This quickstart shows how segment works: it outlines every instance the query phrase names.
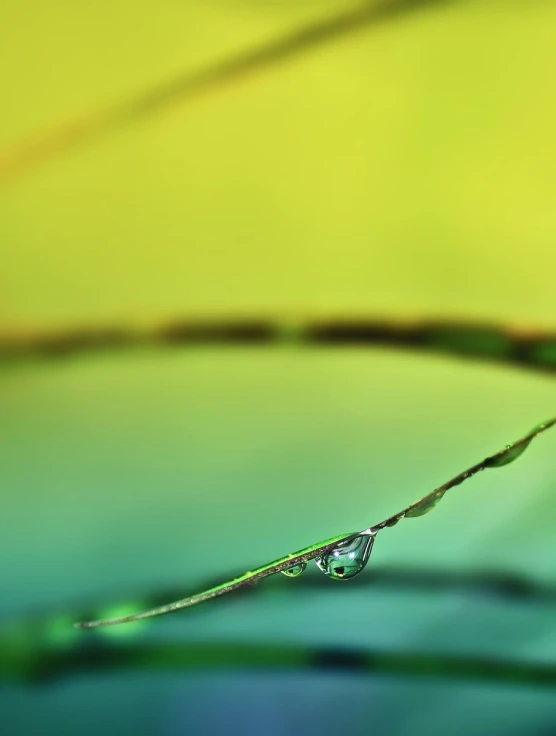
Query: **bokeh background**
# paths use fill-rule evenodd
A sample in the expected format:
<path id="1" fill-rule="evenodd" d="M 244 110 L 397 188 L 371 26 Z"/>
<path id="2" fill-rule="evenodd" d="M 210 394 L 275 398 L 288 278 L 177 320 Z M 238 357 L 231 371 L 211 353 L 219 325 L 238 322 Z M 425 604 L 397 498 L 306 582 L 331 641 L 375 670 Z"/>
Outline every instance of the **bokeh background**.
<path id="1" fill-rule="evenodd" d="M 367 571 L 350 583 L 321 580 L 312 568 L 300 580 L 267 579 L 251 594 L 232 596 L 142 625 L 93 633 L 71 629 L 81 614 L 138 609 L 167 590 L 184 593 L 324 538 L 380 521 L 556 412 L 554 377 L 500 365 L 384 349 L 267 347 L 143 348 L 127 352 L 92 352 L 65 360 L 10 361 L 0 370 L 0 715 L 3 734 L 333 734 L 556 734 L 554 685 L 459 667 L 459 660 L 555 666 L 556 453 L 550 432 L 535 442 L 518 463 L 479 477 L 452 492 L 433 513 L 379 534 Z M 0 9 L 2 114 L 0 118 L 0 327 L 10 334 L 108 324 L 140 325 L 187 316 L 428 316 L 554 329 L 556 103 L 554 95 L 556 6 L 547 0 L 448 0 L 360 4 L 336 0 L 161 0 L 157 3 L 4 0 Z M 352 666 L 365 651 L 387 663 L 402 655 L 433 657 L 412 672 Z M 107 652 L 141 652 L 129 667 L 111 666 Z M 157 660 L 156 651 L 181 653 L 180 657 Z"/>

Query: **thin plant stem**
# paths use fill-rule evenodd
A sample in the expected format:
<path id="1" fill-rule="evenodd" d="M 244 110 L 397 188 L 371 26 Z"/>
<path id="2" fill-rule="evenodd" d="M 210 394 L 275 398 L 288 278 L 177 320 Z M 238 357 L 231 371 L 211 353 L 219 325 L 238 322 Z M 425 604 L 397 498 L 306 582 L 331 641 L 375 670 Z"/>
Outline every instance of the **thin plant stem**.
<path id="1" fill-rule="evenodd" d="M 512 462 L 520 456 L 534 438 L 556 424 L 556 417 L 538 425 L 523 437 L 457 475 L 422 498 L 379 523 L 357 532 L 339 535 L 311 545 L 303 549 L 262 565 L 239 576 L 202 592 L 179 600 L 140 612 L 118 617 L 75 623 L 76 628 L 87 629 L 136 621 L 161 615 L 183 609 L 231 592 L 246 585 L 254 585 L 267 576 L 286 571 L 297 566 L 305 566 L 309 561 L 323 556 L 358 536 L 365 535 L 373 537 L 381 530 L 395 525 L 404 518 L 413 518 L 423 515 L 432 509 L 442 498 L 446 492 L 462 483 L 484 469 L 501 467 Z"/>

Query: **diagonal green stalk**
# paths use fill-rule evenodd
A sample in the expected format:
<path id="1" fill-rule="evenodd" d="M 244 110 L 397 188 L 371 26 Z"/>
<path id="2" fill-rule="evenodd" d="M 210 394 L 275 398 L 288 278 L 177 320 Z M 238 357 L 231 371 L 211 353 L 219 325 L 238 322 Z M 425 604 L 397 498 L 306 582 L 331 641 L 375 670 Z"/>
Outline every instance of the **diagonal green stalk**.
<path id="1" fill-rule="evenodd" d="M 375 535 L 384 528 L 393 526 L 405 517 L 410 518 L 421 516 L 433 508 L 448 490 L 462 483 L 484 469 L 501 467 L 518 458 L 534 438 L 556 424 L 556 417 L 538 425 L 523 437 L 457 475 L 422 498 L 379 523 L 357 532 L 342 534 L 314 544 L 249 571 L 235 578 L 196 594 L 177 601 L 125 616 L 75 623 L 76 628 L 93 628 L 141 620 L 183 609 L 231 592 L 245 585 L 251 585 L 266 577 L 318 558 L 357 535 Z"/>

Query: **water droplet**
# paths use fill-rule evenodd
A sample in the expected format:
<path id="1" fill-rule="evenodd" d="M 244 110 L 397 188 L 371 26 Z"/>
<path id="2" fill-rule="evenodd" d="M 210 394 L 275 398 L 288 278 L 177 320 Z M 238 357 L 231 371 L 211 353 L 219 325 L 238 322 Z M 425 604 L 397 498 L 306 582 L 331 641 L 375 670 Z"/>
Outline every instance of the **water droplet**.
<path id="1" fill-rule="evenodd" d="M 408 518 L 416 518 L 426 514 L 434 508 L 442 498 L 444 495 L 444 491 L 437 493 L 433 496 L 422 501 L 415 507 L 411 511 L 406 512 L 405 517 Z"/>
<path id="2" fill-rule="evenodd" d="M 546 421 L 538 424 L 530 431 L 532 432 L 530 433 L 543 431 L 547 427 L 547 423 Z"/>
<path id="3" fill-rule="evenodd" d="M 527 441 L 515 447 L 511 445 L 507 445 L 502 453 L 487 459 L 486 466 L 489 467 L 502 467 L 516 460 L 527 448 L 534 437 L 532 437 Z M 541 432 L 546 428 L 546 422 L 543 422 L 532 428 L 530 434 Z"/>
<path id="4" fill-rule="evenodd" d="M 505 450 L 500 454 L 488 459 L 487 463 L 487 467 L 493 468 L 494 467 L 502 467 L 516 460 L 525 450 L 528 446 L 531 440 L 514 448 L 512 445 L 506 445 Z"/>
<path id="5" fill-rule="evenodd" d="M 404 518 L 405 514 L 401 514 L 403 515 L 393 517 L 393 518 L 384 525 L 387 527 L 392 527 L 394 526 L 400 521 Z"/>
<path id="6" fill-rule="evenodd" d="M 323 555 L 315 559 L 318 568 L 327 575 L 335 579 L 347 579 L 353 577 L 363 570 L 370 556 L 376 534 L 374 533 L 368 533 L 355 536 L 345 541 L 340 543 Z"/>
<path id="7" fill-rule="evenodd" d="M 302 574 L 305 570 L 307 566 L 307 562 L 302 561 L 294 565 L 281 571 L 285 576 L 290 577 L 296 577 Z"/>

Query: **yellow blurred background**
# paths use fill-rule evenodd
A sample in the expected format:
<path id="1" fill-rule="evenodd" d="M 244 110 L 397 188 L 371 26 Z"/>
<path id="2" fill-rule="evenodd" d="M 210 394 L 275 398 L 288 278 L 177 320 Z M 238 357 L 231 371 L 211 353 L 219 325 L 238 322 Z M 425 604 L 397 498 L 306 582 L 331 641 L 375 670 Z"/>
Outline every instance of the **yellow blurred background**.
<path id="1" fill-rule="evenodd" d="M 157 317 L 190 310 L 317 310 L 423 313 L 554 324 L 553 280 L 556 215 L 553 198 L 556 105 L 553 93 L 555 14 L 554 3 L 489 0 L 437 0 L 374 19 L 267 66 L 171 103 L 154 114 L 139 113 L 125 124 L 7 179 L 3 185 L 0 217 L 2 320 L 29 323 Z M 0 136 L 4 157 L 38 131 L 136 99 L 177 79 L 288 35 L 328 17 L 349 12 L 344 1 L 254 2 L 247 1 L 131 3 L 40 3 L 30 0 L 6 0 L 1 11 L 5 38 L 0 52 L 3 96 Z"/>

